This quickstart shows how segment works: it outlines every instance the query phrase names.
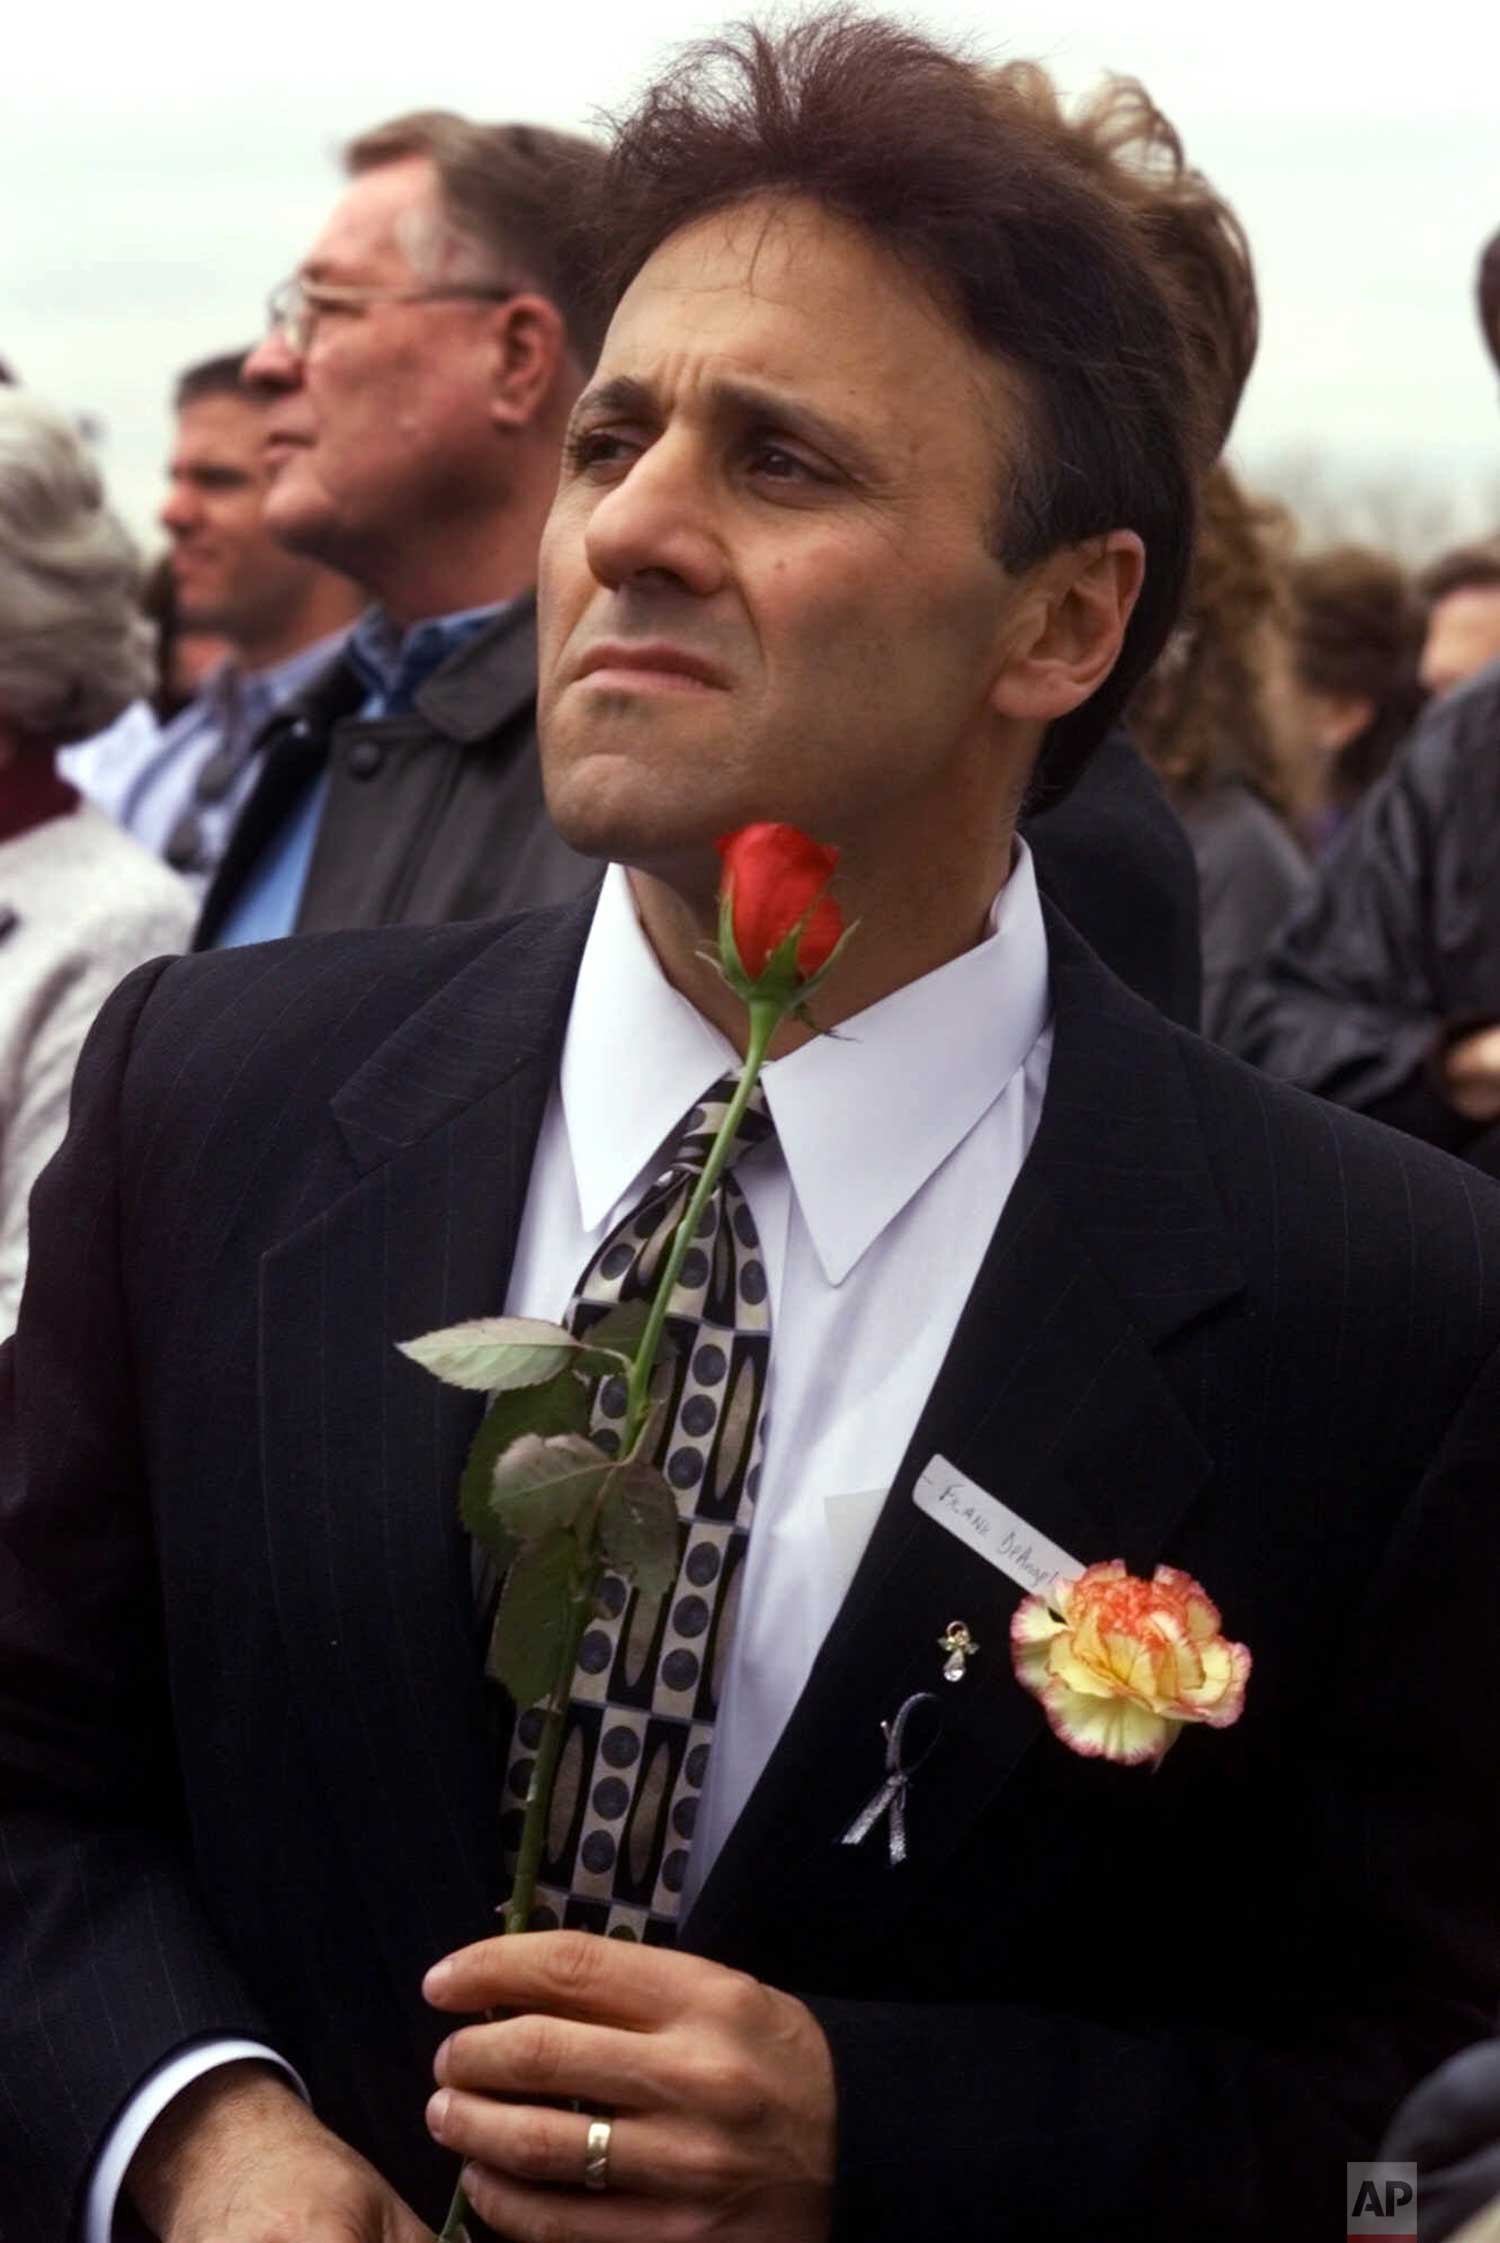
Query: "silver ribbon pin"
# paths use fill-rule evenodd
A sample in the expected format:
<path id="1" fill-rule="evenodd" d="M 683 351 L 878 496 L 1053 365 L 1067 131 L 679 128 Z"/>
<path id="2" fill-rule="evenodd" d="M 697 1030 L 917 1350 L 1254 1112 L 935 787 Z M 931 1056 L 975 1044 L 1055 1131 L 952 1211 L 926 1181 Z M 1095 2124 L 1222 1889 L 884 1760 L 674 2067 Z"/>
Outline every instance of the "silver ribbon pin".
<path id="1" fill-rule="evenodd" d="M 904 1736 L 909 1719 L 918 1706 L 939 1704 L 936 1694 L 924 1690 L 907 1697 L 892 1721 L 881 1721 L 881 1729 L 886 1741 L 886 1779 L 844 1834 L 841 1844 L 859 1845 L 886 1813 L 890 1815 L 889 1852 L 892 1867 L 905 1862 L 907 1851 L 905 1803 L 907 1784 L 939 1741 L 940 1724 L 922 1750 L 908 1766 L 903 1759 Z"/>

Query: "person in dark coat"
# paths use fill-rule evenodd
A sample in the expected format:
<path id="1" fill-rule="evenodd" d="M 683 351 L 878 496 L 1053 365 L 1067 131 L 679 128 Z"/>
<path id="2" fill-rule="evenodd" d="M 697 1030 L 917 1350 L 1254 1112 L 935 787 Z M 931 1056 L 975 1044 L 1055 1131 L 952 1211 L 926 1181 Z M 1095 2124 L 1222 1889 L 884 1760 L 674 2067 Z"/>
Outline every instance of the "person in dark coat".
<path id="1" fill-rule="evenodd" d="M 1382 2158 L 1416 2164 L 1419 2171 L 1419 2221 L 1424 2243 L 1500 2243 L 1500 2038 L 1490 2037 L 1458 2053 L 1415 2090 L 1396 2114 L 1381 2150 Z M 1452 738 L 1453 779 L 1461 760 L 1474 763 L 1469 778 L 1485 830 L 1464 857 L 1469 869 L 1469 927 L 1478 933 L 1483 879 L 1492 876 L 1500 830 L 1492 789 L 1483 789 L 1484 768 L 1500 747 L 1500 668 L 1463 703 L 1463 728 Z M 1485 246 L 1479 264 L 1476 293 L 1480 324 L 1491 356 L 1500 368 L 1500 236 L 1498 232 Z M 1473 988 L 1486 1021 L 1500 1016 L 1500 968 L 1492 955 L 1476 966 Z M 1496 1129 L 1481 1120 L 1466 1149 L 1480 1166 L 1497 1167 Z M 1455 782 L 1448 791 L 1460 821 L 1467 807 Z M 1479 1054 L 1494 1052 L 1488 1029 L 1480 1031 Z M 1492 1055 L 1480 1076 L 1488 1082 L 1496 1061 Z M 1451 927 L 1457 900 L 1450 892 L 1448 920 Z M 1439 1109 L 1438 1120 L 1447 1127 L 1447 1113 Z"/>
<path id="2" fill-rule="evenodd" d="M 1500 665 L 1494 665 L 1430 708 L 1395 764 L 1350 820 L 1309 895 L 1285 929 L 1246 1008 L 1238 1050 L 1267 1072 L 1424 1139 L 1500 1175 L 1500 910 L 1495 883 L 1500 861 Z"/>
<path id="3" fill-rule="evenodd" d="M 598 312 L 559 231 L 567 186 L 601 158 L 591 143 L 528 126 L 481 126 L 446 112 L 420 112 L 366 131 L 345 150 L 348 185 L 298 272 L 271 299 L 269 334 L 245 363 L 244 380 L 267 402 L 268 530 L 294 551 L 327 561 L 372 598 L 336 664 L 257 741 L 259 773 L 205 902 L 198 945 L 231 946 L 301 930 L 498 911 L 577 896 L 598 877 L 554 832 L 540 804 L 532 702 L 536 554 L 569 410 L 598 347 Z"/>
<path id="4" fill-rule="evenodd" d="M 1265 1071 L 1419 1136 L 1500 1177 L 1500 664 L 1491 663 L 1427 709 L 1383 781 L 1362 801 L 1324 866 L 1316 888 L 1285 930 L 1247 1007 L 1241 1052 Z M 1477 308 L 1486 350 L 1500 369 L 1500 240 L 1499 233 L 1486 244 L 1477 268 Z"/>

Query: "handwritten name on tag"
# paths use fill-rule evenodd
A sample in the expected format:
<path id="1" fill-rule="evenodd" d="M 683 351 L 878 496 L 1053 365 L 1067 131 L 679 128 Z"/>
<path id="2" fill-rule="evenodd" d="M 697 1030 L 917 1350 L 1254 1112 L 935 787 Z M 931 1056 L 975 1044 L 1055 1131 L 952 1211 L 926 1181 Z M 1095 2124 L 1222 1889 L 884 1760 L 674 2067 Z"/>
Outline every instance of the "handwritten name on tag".
<path id="1" fill-rule="evenodd" d="M 934 1456 L 916 1483 L 913 1498 L 920 1509 L 1028 1592 L 1041 1591 L 1060 1575 L 1071 1579 L 1084 1572 L 1083 1564 L 1024 1521 L 1017 1513 L 956 1470 L 942 1456 Z"/>

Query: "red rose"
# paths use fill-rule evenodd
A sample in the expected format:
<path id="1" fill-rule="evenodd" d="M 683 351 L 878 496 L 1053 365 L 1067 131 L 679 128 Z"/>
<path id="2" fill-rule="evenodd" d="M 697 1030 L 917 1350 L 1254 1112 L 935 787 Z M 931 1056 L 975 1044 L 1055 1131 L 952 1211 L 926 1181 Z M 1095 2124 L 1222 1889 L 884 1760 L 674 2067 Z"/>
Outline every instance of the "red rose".
<path id="1" fill-rule="evenodd" d="M 760 982 L 775 953 L 805 919 L 795 953 L 795 972 L 801 980 L 810 980 L 826 963 L 844 932 L 839 905 L 824 892 L 836 866 L 839 851 L 818 844 L 790 825 L 760 822 L 741 829 L 717 842 L 724 866 L 720 895 L 728 900 L 735 948 L 749 982 Z"/>

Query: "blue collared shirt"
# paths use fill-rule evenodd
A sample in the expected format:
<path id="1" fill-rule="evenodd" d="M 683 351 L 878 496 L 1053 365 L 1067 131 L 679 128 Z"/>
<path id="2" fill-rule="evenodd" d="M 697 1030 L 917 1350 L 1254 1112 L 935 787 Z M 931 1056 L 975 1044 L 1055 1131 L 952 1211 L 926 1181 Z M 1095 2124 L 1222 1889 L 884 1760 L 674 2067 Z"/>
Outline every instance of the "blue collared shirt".
<path id="1" fill-rule="evenodd" d="M 403 632 L 378 608 L 367 610 L 349 636 L 345 653 L 367 691 L 358 713 L 361 719 L 377 719 L 406 713 L 421 686 L 455 651 L 504 612 L 501 603 L 421 621 Z M 294 928 L 327 794 L 328 778 L 326 768 L 306 789 L 255 866 L 215 938 L 215 947 L 233 947 L 286 936 Z"/>
<path id="2" fill-rule="evenodd" d="M 221 858 L 233 826 L 258 777 L 259 761 L 252 749 L 266 722 L 334 660 L 345 637 L 340 631 L 278 663 L 252 672 L 224 662 L 209 676 L 200 692 L 164 729 L 138 725 L 128 737 L 116 728 L 67 750 L 58 762 L 66 777 L 154 853 L 164 856 L 201 894 Z M 218 766 L 218 782 L 210 793 L 200 791 L 199 779 L 211 763 Z"/>

